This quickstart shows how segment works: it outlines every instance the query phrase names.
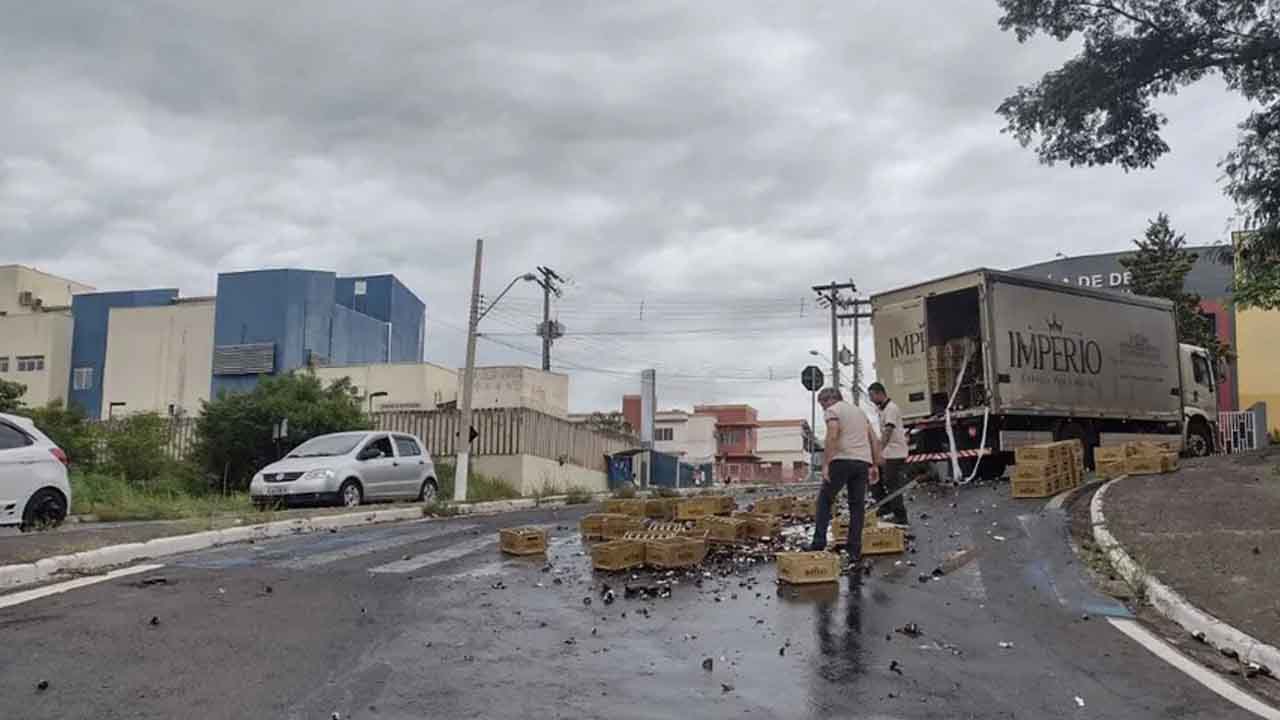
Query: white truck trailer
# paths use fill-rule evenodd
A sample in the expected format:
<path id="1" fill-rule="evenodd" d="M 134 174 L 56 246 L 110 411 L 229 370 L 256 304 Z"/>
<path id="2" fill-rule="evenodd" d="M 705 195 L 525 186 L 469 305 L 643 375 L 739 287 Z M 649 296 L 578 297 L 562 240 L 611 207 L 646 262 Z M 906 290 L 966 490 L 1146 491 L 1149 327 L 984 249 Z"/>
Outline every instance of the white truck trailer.
<path id="1" fill-rule="evenodd" d="M 1171 301 L 1079 287 L 988 269 L 980 269 L 875 295 L 871 299 L 877 376 L 901 408 L 911 446 L 910 462 L 946 461 L 966 476 L 1000 477 L 1018 446 L 1074 438 L 1083 439 L 1090 467 L 1095 446 L 1139 439 L 1176 440 L 1192 456 L 1212 453 L 1217 435 L 1217 380 L 1206 350 L 1178 343 Z"/>

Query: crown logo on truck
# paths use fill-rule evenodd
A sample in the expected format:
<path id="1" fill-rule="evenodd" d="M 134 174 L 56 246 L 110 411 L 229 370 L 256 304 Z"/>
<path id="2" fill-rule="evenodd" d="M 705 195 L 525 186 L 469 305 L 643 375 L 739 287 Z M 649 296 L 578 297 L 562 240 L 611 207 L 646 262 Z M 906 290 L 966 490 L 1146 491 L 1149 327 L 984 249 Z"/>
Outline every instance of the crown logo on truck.
<path id="1" fill-rule="evenodd" d="M 1055 313 L 1046 318 L 1046 325 L 1049 331 L 1060 333 L 1063 331 L 1063 326 L 1062 322 L 1058 320 L 1056 313 Z"/>

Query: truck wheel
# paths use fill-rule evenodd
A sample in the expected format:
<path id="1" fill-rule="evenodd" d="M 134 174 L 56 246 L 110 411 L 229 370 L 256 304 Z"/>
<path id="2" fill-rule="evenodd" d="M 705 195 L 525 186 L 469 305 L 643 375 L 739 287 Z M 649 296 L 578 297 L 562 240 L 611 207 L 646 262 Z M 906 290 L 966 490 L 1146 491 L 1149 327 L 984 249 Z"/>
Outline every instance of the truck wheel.
<path id="1" fill-rule="evenodd" d="M 1213 452 L 1213 440 L 1208 428 L 1202 421 L 1191 423 L 1186 440 L 1186 446 L 1188 454 L 1193 457 L 1207 457 Z"/>

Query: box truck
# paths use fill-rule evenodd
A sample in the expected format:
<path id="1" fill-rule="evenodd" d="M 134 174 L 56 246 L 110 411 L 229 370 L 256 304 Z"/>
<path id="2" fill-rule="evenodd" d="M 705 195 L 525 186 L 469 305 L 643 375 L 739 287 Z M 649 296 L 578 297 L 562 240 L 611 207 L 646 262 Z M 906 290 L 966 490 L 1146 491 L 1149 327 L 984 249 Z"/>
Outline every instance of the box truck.
<path id="1" fill-rule="evenodd" d="M 901 408 L 911 447 L 909 462 L 945 461 L 966 476 L 1000 477 L 1019 446 L 1066 439 L 1082 439 L 1090 467 L 1093 447 L 1131 440 L 1173 440 L 1192 456 L 1212 453 L 1217 435 L 1217 378 L 1206 350 L 1178 343 L 1172 302 L 1166 300 L 1090 289 L 989 269 L 977 270 L 874 295 L 871 299 L 877 376 Z"/>

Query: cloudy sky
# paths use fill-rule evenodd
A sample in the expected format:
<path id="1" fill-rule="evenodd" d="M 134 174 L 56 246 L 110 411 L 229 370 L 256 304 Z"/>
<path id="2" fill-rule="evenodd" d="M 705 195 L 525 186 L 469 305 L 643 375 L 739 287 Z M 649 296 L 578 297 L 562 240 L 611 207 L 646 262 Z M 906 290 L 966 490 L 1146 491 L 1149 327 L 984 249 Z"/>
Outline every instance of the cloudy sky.
<path id="1" fill-rule="evenodd" d="M 621 393 L 636 391 L 641 367 L 659 368 L 661 406 L 746 400 L 770 417 L 808 415 L 809 398 L 794 378 L 813 348 L 829 349 L 824 314 L 813 306 L 811 284 L 852 278 L 865 293 L 977 266 L 1013 267 L 1053 257 L 1121 249 L 1162 209 L 1194 243 L 1222 241 L 1231 228 L 1232 206 L 1222 197 L 1216 161 L 1230 148 L 1245 107 L 1212 78 L 1164 103 L 1172 152 L 1154 172 L 1045 168 L 1006 135 L 993 108 L 1020 83 L 1032 82 L 1075 48 L 1045 39 L 1023 45 L 998 29 L 995 0 L 821 3 L 380 2 L 1 2 L 0 57 L 0 262 L 19 262 L 108 289 L 177 285 L 187 296 L 211 293 L 217 271 L 300 265 L 349 273 L 395 272 L 428 304 L 428 360 L 460 365 L 474 238 L 487 238 L 483 288 L 492 297 L 514 276 L 542 263 L 571 279 L 556 310 L 570 335 L 556 344 L 557 365 L 571 373 L 573 410 L 617 408 Z M 538 288 L 524 284 L 485 319 L 481 363 L 537 363 Z"/>

